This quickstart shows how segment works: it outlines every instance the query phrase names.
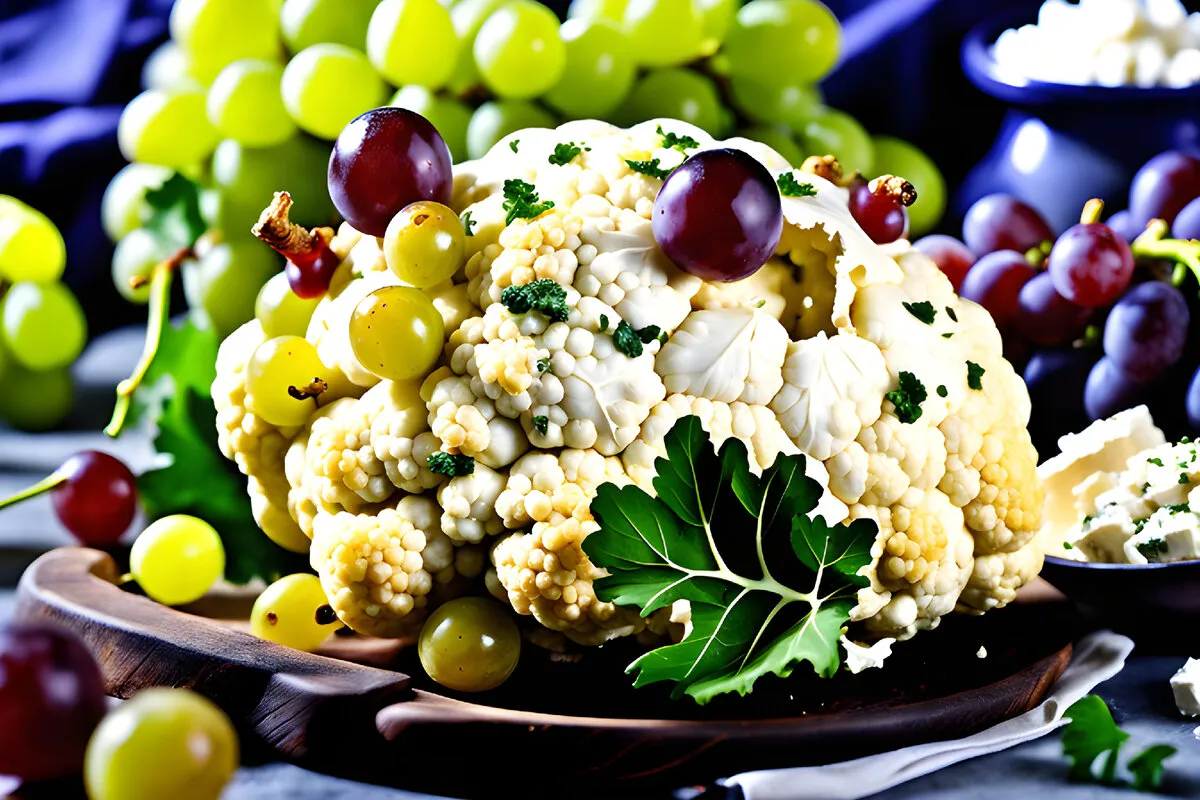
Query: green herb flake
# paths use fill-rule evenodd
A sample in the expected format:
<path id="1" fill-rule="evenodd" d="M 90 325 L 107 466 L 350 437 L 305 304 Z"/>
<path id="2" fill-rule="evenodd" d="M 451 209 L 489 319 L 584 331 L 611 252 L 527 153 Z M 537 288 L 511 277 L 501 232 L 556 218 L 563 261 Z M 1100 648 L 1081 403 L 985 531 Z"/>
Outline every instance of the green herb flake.
<path id="1" fill-rule="evenodd" d="M 667 338 L 667 334 L 655 325 L 649 325 L 637 330 L 637 335 L 643 344 L 648 344 L 653 341 L 657 340 L 661 343 L 665 342 Z"/>
<path id="2" fill-rule="evenodd" d="M 1070 780 L 1097 783 L 1111 786 L 1122 784 L 1117 778 L 1118 754 L 1130 735 L 1117 726 L 1106 703 L 1097 695 L 1089 695 L 1077 701 L 1067 709 L 1064 715 L 1070 722 L 1063 729 L 1062 741 L 1063 753 L 1071 763 L 1069 774 Z M 1173 745 L 1155 744 L 1129 760 L 1125 766 L 1133 777 L 1132 788 L 1137 791 L 1152 791 L 1161 785 L 1164 770 L 1163 763 L 1177 752 Z M 1099 761 L 1099 774 L 1094 770 Z"/>
<path id="3" fill-rule="evenodd" d="M 921 322 L 927 325 L 932 325 L 936 316 L 936 310 L 930 302 L 926 301 L 913 303 L 903 302 L 902 305 L 909 313 Z"/>
<path id="4" fill-rule="evenodd" d="M 1187 469 L 1188 463 L 1186 460 L 1180 460 L 1177 465 L 1178 468 L 1183 469 Z"/>
<path id="5" fill-rule="evenodd" d="M 1140 488 L 1141 490 L 1141 494 L 1144 496 L 1150 487 L 1150 483 L 1145 481 Z"/>
<path id="6" fill-rule="evenodd" d="M 777 185 L 782 196 L 789 197 L 814 197 L 818 194 L 812 183 L 799 183 L 791 172 L 786 172 L 778 175 L 776 179 Z"/>
<path id="7" fill-rule="evenodd" d="M 506 219 L 506 226 L 519 218 L 534 219 L 554 207 L 553 201 L 541 201 L 534 186 L 519 179 L 505 179 L 503 190 L 504 201 L 502 207 L 507 212 Z"/>
<path id="8" fill-rule="evenodd" d="M 628 322 L 621 320 L 616 327 L 612 334 L 614 345 L 616 349 L 632 359 L 641 356 L 643 352 L 643 343 L 641 339 Z"/>
<path id="9" fill-rule="evenodd" d="M 628 167 L 634 171 L 661 180 L 665 180 L 672 170 L 661 168 L 659 158 L 654 158 L 648 161 L 624 160 Z"/>
<path id="10" fill-rule="evenodd" d="M 1147 463 L 1152 464 L 1156 466 L 1162 467 L 1163 463 L 1162 459 L 1157 457 L 1146 458 Z"/>
<path id="11" fill-rule="evenodd" d="M 1154 562 L 1158 560 L 1160 556 L 1168 551 L 1168 546 L 1164 540 L 1160 538 L 1154 538 L 1137 544 L 1136 549 L 1149 561 Z"/>
<path id="12" fill-rule="evenodd" d="M 520 314 L 538 311 L 554 322 L 565 322 L 570 314 L 566 302 L 567 294 L 565 288 L 550 278 L 541 278 L 520 286 L 510 286 L 504 289 L 501 296 L 501 302 L 511 313 Z"/>
<path id="13" fill-rule="evenodd" d="M 550 164 L 559 166 L 563 166 L 569 163 L 577 156 L 586 149 L 590 151 L 590 148 L 581 147 L 573 142 L 557 143 L 553 152 L 548 158 Z"/>
<path id="14" fill-rule="evenodd" d="M 941 333 L 942 338 L 947 339 L 949 339 L 954 335 L 953 332 L 947 332 L 942 334 Z"/>
<path id="15" fill-rule="evenodd" d="M 1126 767 L 1134 778 L 1132 787 L 1135 791 L 1148 792 L 1157 789 L 1161 784 L 1164 771 L 1163 761 L 1177 753 L 1177 749 L 1173 746 L 1164 744 L 1157 744 L 1151 746 L 1127 762 Z"/>
<path id="16" fill-rule="evenodd" d="M 1074 548 L 1073 544 L 1068 541 L 1062 541 L 1062 545 L 1065 550 L 1073 550 Z"/>
<path id="17" fill-rule="evenodd" d="M 475 462 L 472 457 L 462 454 L 453 454 L 440 451 L 428 455 L 427 465 L 431 472 L 453 478 L 460 476 L 469 475 L 474 472 Z"/>
<path id="18" fill-rule="evenodd" d="M 537 415 L 532 418 L 532 426 L 538 433 L 544 435 L 547 433 L 549 420 L 547 416 L 543 415 Z"/>
<path id="19" fill-rule="evenodd" d="M 1189 476 L 1185 471 L 1179 474 L 1178 483 L 1180 485 L 1187 485 L 1189 482 Z"/>
<path id="20" fill-rule="evenodd" d="M 1093 515 L 1086 515 L 1083 519 L 1082 523 L 1082 527 L 1087 528 L 1096 517 Z"/>
<path id="21" fill-rule="evenodd" d="M 948 396 L 948 391 L 947 387 L 943 385 L 939 385 L 936 390 L 938 396 L 944 398 Z"/>
<path id="22" fill-rule="evenodd" d="M 972 361 L 967 361 L 967 382 L 970 389 L 977 390 L 982 390 L 981 380 L 985 372 L 984 368 Z"/>
<path id="23" fill-rule="evenodd" d="M 550 371 L 551 365 L 550 360 L 547 356 L 538 360 L 537 365 L 538 372 L 542 374 Z"/>
<path id="24" fill-rule="evenodd" d="M 513 139 L 509 143 L 510 150 L 514 153 L 518 153 L 519 139 Z"/>
<path id="25" fill-rule="evenodd" d="M 675 149 L 681 152 L 685 152 L 685 150 L 699 147 L 701 143 L 689 136 L 665 132 L 660 124 L 656 129 L 658 135 L 662 138 L 661 147 L 667 149 Z"/>
<path id="26" fill-rule="evenodd" d="M 474 227 L 477 223 L 472 218 L 472 212 L 469 209 L 462 214 L 461 219 L 464 229 L 465 236 L 473 236 Z"/>
<path id="27" fill-rule="evenodd" d="M 958 322 L 958 319 L 956 313 L 952 307 L 948 306 L 944 308 L 949 318 L 954 322 Z"/>
<path id="28" fill-rule="evenodd" d="M 664 438 L 666 456 L 656 460 L 655 497 L 634 485 L 601 484 L 590 507 L 599 526 L 581 545 L 593 564 L 608 573 L 593 583 L 599 600 L 637 608 L 644 618 L 678 600 L 690 601 L 692 628 L 682 641 L 648 651 L 629 666 L 636 687 L 670 681 L 675 696 L 688 695 L 701 705 L 726 692 L 746 695 L 764 675 L 790 676 L 798 663 L 807 661 L 819 677 L 832 677 L 840 665 L 839 636 L 856 601 L 855 592 L 869 582 L 857 573 L 869 563 L 878 525 L 867 519 L 830 527 L 820 515 L 810 520 L 824 489 L 805 475 L 805 455 L 782 455 L 758 477 L 751 473 L 745 443 L 730 437 L 717 452 L 696 416 L 681 418 Z M 732 553 L 744 553 L 749 557 L 727 561 Z M 789 575 L 786 585 L 776 576 Z"/>
<path id="29" fill-rule="evenodd" d="M 1174 515 L 1180 513 L 1191 513 L 1190 504 L 1186 503 L 1168 505 L 1164 507 L 1168 510 L 1169 514 Z"/>
<path id="30" fill-rule="evenodd" d="M 599 320 L 599 328 L 600 332 L 604 332 L 608 330 L 610 324 L 607 315 L 601 314 Z"/>
<path id="31" fill-rule="evenodd" d="M 1135 519 L 1132 522 L 1135 532 L 1136 533 L 1140 533 L 1143 529 L 1149 520 L 1148 516 L 1147 518 L 1143 518 Z"/>
<path id="32" fill-rule="evenodd" d="M 886 394 L 884 398 L 893 403 L 896 417 L 903 423 L 912 423 L 921 417 L 923 411 L 919 405 L 927 399 L 927 392 L 921 381 L 910 372 L 903 371 L 899 373 L 898 388 Z"/>

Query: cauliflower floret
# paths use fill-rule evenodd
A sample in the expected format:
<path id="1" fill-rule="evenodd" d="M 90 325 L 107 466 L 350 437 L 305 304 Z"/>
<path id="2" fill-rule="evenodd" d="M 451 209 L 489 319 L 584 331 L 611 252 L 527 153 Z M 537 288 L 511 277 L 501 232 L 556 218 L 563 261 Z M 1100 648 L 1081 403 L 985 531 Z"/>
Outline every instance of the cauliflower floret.
<path id="1" fill-rule="evenodd" d="M 451 280 L 437 286 L 425 290 L 434 306 L 442 317 L 444 329 L 448 335 L 459 329 L 466 320 L 480 315 L 482 311 L 473 304 L 466 284 L 455 284 Z"/>
<path id="2" fill-rule="evenodd" d="M 669 394 L 683 393 L 728 403 L 738 401 L 753 405 L 769 403 L 784 384 L 784 376 L 781 372 L 788 347 L 788 333 L 773 317 L 753 309 L 721 309 L 693 312 L 659 352 L 655 366 Z"/>
<path id="3" fill-rule="evenodd" d="M 1015 599 L 1017 590 L 1037 576 L 1043 565 L 1044 553 L 1034 540 L 1014 552 L 994 553 L 976 556 L 970 580 L 959 599 L 958 610 L 973 614 L 981 614 L 990 610 L 1003 607 Z"/>
<path id="4" fill-rule="evenodd" d="M 484 248 L 467 266 L 469 297 L 484 306 L 499 302 L 504 289 L 510 286 L 526 284 L 544 277 L 570 287 L 579 262 L 575 252 L 581 245 L 580 233 L 584 221 L 576 214 L 553 211 L 532 220 L 516 219 L 501 232 L 497 242 Z"/>
<path id="5" fill-rule="evenodd" d="M 755 309 L 776 319 L 789 331 L 795 325 L 803 300 L 793 273 L 792 266 L 777 258 L 769 261 L 755 273 L 741 280 L 729 282 L 703 282 L 700 289 L 690 300 L 694 310 L 711 310 L 731 308 Z"/>
<path id="6" fill-rule="evenodd" d="M 505 486 L 505 476 L 478 463 L 471 474 L 454 477 L 437 492 L 438 503 L 442 507 L 441 530 L 456 544 L 481 542 L 486 536 L 498 534 L 504 530 L 504 526 L 497 512 L 497 499 Z"/>
<path id="7" fill-rule="evenodd" d="M 593 450 L 566 449 L 556 454 L 541 452 L 529 453 L 513 464 L 503 490 L 495 501 L 495 509 L 507 528 L 516 529 L 527 526 L 534 521 L 547 519 L 551 509 L 551 497 L 558 487 L 569 483 L 578 486 L 591 497 L 602 483 L 609 482 L 625 485 L 629 481 L 618 459 L 604 456 Z"/>
<path id="8" fill-rule="evenodd" d="M 443 448 L 451 452 L 461 452 L 494 469 L 508 465 L 528 449 L 529 444 L 519 424 L 498 414 L 495 406 L 488 398 L 475 395 L 471 389 L 471 379 L 455 375 L 447 368 L 441 368 L 428 377 L 422 387 L 421 393 L 426 402 L 429 424 L 434 435 L 441 441 Z"/>

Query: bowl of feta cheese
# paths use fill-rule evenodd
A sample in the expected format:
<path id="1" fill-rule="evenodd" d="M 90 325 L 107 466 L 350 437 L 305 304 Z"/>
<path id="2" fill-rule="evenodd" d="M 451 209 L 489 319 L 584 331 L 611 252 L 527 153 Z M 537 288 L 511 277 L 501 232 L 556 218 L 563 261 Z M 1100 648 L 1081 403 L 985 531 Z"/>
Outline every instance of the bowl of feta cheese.
<path id="1" fill-rule="evenodd" d="M 1040 542 L 1048 556 L 1041 576 L 1090 613 L 1118 623 L 1147 619 L 1146 611 L 1173 619 L 1200 617 L 1200 442 L 1187 439 L 1168 443 L 1144 405 L 1092 423 L 1086 430 L 1060 438 L 1060 453 L 1039 466 L 1038 473 L 1046 488 L 1046 504 Z"/>
<path id="2" fill-rule="evenodd" d="M 962 209 L 984 195 L 999 192 L 1017 195 L 1039 209 L 1057 231 L 1078 222 L 1079 209 L 1091 196 L 1117 200 L 1140 165 L 1157 153 L 1173 149 L 1200 153 L 1200 124 L 1196 112 L 1200 99 L 1200 13 L 1189 13 L 1180 0 L 1045 0 L 1035 19 L 1008 13 L 985 22 L 968 33 L 961 50 L 964 72 L 977 88 L 1010 107 L 993 148 L 963 183 L 957 202 Z"/>

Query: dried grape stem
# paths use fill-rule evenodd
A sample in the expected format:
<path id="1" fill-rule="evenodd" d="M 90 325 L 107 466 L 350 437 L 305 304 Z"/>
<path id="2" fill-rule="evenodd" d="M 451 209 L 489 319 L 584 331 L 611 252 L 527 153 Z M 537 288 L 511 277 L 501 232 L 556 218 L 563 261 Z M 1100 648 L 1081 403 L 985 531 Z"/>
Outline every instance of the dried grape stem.
<path id="1" fill-rule="evenodd" d="M 1102 216 L 1104 208 L 1104 202 L 1096 197 L 1086 202 L 1081 214 L 1080 220 L 1081 224 L 1091 224 L 1099 222 Z"/>
<path id="2" fill-rule="evenodd" d="M 297 400 L 303 400 L 318 397 L 328 389 L 328 384 L 323 380 L 318 377 L 313 379 L 310 383 L 302 387 L 288 386 L 288 392 L 289 396 Z"/>
<path id="3" fill-rule="evenodd" d="M 1155 219 L 1147 224 L 1145 231 L 1136 238 L 1130 245 L 1133 255 L 1138 258 L 1166 259 L 1175 263 L 1175 268 L 1171 283 L 1177 287 L 1183 284 L 1189 270 L 1200 282 L 1200 241 L 1167 238 L 1169 230 L 1168 224 L 1163 219 Z"/>
<path id="4" fill-rule="evenodd" d="M 290 221 L 289 214 L 293 202 L 289 192 L 276 192 L 273 199 L 252 229 L 252 234 L 297 265 L 311 263 L 327 251 L 334 232 L 328 227 L 314 228 L 310 230 Z"/>
<path id="5" fill-rule="evenodd" d="M 806 158 L 800 168 L 801 171 L 815 175 L 833 183 L 841 185 L 843 170 L 837 159 L 832 155 L 818 156 L 814 155 Z"/>
<path id="6" fill-rule="evenodd" d="M 886 175 L 875 178 L 867 185 L 873 195 L 889 197 L 905 207 L 911 206 L 917 199 L 917 193 L 915 187 L 908 181 L 898 176 L 892 175 Z"/>

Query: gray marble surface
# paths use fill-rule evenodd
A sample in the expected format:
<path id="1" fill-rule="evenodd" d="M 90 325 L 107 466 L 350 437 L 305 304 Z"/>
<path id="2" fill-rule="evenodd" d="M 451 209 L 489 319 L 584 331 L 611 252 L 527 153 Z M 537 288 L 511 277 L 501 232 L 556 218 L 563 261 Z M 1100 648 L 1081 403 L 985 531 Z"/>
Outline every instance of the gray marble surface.
<path id="1" fill-rule="evenodd" d="M 1166 742 L 1178 747 L 1180 753 L 1169 762 L 1162 795 L 1137 795 L 1128 790 L 1069 784 L 1057 734 L 997 754 L 965 762 L 875 796 L 880 800 L 1006 800 L 1043 794 L 1058 798 L 1174 797 L 1200 798 L 1200 738 L 1193 732 L 1200 720 L 1186 721 L 1175 711 L 1167 681 L 1190 649 L 1185 645 L 1173 656 L 1144 655 L 1137 649 L 1123 672 L 1097 689 L 1132 738 L 1125 751 L 1128 755 L 1151 743 Z M 0 498 L 37 480 L 78 449 L 100 448 L 121 456 L 136 468 L 147 464 L 151 454 L 144 440 L 134 436 L 113 442 L 94 432 L 107 412 L 111 387 L 135 359 L 140 342 L 139 334 L 126 332 L 99 340 L 76 368 L 85 404 L 74 420 L 77 429 L 46 436 L 31 436 L 0 430 Z M 225 800 L 300 800 L 305 797 L 326 800 L 382 800 L 389 797 L 416 800 L 432 796 L 398 791 L 318 774 L 288 764 L 274 763 L 242 768 L 224 793 Z M 0 621 L 12 615 L 14 586 L 23 567 L 40 551 L 71 541 L 54 519 L 48 501 L 39 499 L 0 512 Z M 512 796 L 515 791 L 531 797 L 541 796 L 533 765 L 515 766 L 513 774 L 498 778 L 496 797 Z M 711 786 L 703 796 L 723 798 L 725 791 Z M 1200 655 L 1200 639 L 1192 638 L 1191 655 Z M 523 788 L 512 783 L 524 776 Z M 694 790 L 676 796 L 695 796 Z"/>

